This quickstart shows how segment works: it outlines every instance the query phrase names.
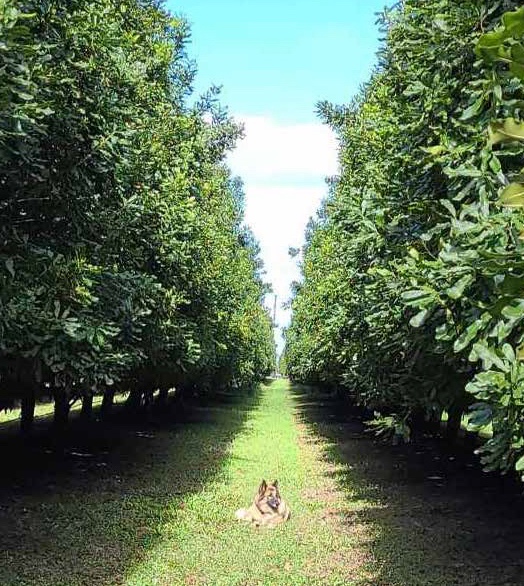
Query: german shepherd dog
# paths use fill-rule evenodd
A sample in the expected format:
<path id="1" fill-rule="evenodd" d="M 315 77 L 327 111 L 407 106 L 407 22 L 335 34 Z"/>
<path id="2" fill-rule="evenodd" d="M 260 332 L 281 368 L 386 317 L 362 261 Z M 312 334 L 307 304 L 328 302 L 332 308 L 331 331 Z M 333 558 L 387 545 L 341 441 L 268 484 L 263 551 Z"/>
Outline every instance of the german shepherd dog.
<path id="1" fill-rule="evenodd" d="M 290 510 L 285 502 L 281 497 L 277 480 L 268 485 L 263 479 L 254 498 L 253 503 L 249 508 L 236 510 L 235 516 L 239 520 L 247 521 L 257 527 L 264 526 L 273 527 L 288 520 L 291 514 Z"/>

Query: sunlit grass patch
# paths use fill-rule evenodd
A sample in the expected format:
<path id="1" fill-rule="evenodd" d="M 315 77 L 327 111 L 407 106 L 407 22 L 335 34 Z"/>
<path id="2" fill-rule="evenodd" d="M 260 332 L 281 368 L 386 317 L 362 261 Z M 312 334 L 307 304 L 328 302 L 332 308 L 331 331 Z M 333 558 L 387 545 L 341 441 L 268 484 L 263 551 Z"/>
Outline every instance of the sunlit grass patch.
<path id="1" fill-rule="evenodd" d="M 293 404 L 286 381 L 279 381 L 264 389 L 260 405 L 252 412 L 227 452 L 221 472 L 209 483 L 182 503 L 160 530 L 162 537 L 146 558 L 129 573 L 126 582 L 126 586 L 140 586 L 176 584 L 251 585 L 352 584 L 352 575 L 362 570 L 364 553 L 358 549 L 358 538 L 351 531 L 344 529 L 344 519 L 351 512 L 342 497 L 335 492 L 322 461 L 320 447 L 304 424 L 298 425 L 294 419 Z M 279 481 L 283 495 L 292 510 L 292 518 L 287 524 L 273 529 L 256 529 L 234 520 L 234 510 L 249 504 L 262 478 Z"/>
<path id="2" fill-rule="evenodd" d="M 228 445 L 242 424 L 244 417 L 257 399 L 249 397 L 238 397 L 226 405 L 214 405 L 194 410 L 190 421 L 183 423 L 158 422 L 149 427 L 142 422 L 110 422 L 93 429 L 90 440 L 71 431 L 70 442 L 57 450 L 35 443 L 37 470 L 21 467 L 9 485 L 3 482 L 0 503 L 0 585 L 5 586 L 48 586 L 123 585 L 127 571 L 140 560 L 147 559 L 152 548 L 164 537 L 163 529 L 194 492 L 198 492 L 218 474 Z"/>
<path id="3" fill-rule="evenodd" d="M 18 406 L 14 408 L 0 411 L 0 424 L 19 420 L 21 415 L 21 410 Z M 47 417 L 53 414 L 54 408 L 54 403 L 51 401 L 38 403 L 35 407 L 35 417 Z M 127 396 L 126 394 L 115 394 L 113 401 L 116 404 L 124 402 Z M 73 413 L 80 411 L 82 405 L 81 401 L 76 401 L 71 407 L 70 411 Z M 95 396 L 93 399 L 93 408 L 97 408 L 101 405 L 103 397 L 101 396 Z"/>
<path id="4" fill-rule="evenodd" d="M 95 433 L 95 445 L 73 450 L 67 449 L 59 471 L 36 476 L 29 486 L 13 488 L 12 496 L 0 504 L 0 522 L 5 529 L 0 535 L 0 549 L 3 553 L 0 575 L 1 586 L 80 586 L 96 584 L 103 586 L 167 586 L 203 584 L 223 586 L 258 585 L 374 585 L 370 564 L 370 546 L 376 528 L 360 521 L 357 513 L 377 505 L 364 495 L 339 492 L 335 480 L 352 472 L 343 462 L 334 462 L 329 454 L 330 442 L 317 434 L 314 427 L 300 418 L 287 381 L 276 381 L 252 397 L 241 396 L 195 408 L 187 422 L 158 424 L 147 428 L 139 423 L 109 423 L 108 449 Z M 282 493 L 293 513 L 290 521 L 274 529 L 256 529 L 235 519 L 235 509 L 249 505 L 262 478 L 279 481 Z"/>

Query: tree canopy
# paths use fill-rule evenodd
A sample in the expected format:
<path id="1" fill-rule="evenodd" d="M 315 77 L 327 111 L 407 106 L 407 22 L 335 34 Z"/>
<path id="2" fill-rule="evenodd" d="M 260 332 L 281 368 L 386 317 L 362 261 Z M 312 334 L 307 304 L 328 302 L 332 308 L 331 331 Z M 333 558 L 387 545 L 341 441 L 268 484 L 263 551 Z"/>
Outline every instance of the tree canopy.
<path id="1" fill-rule="evenodd" d="M 407 436 L 419 423 L 440 423 L 443 411 L 448 411 L 448 434 L 456 435 L 463 411 L 468 410 L 470 424 L 479 429 L 491 424 L 492 436 L 480 450 L 486 470 L 524 469 L 524 381 L 522 320 L 524 316 L 523 214 L 522 137 L 524 11 L 517 1 L 405 0 L 380 16 L 384 39 L 375 73 L 349 105 L 340 107 L 319 103 L 320 116 L 337 132 L 340 142 L 340 176 L 334 181 L 304 248 L 302 266 L 303 280 L 292 303 L 293 319 L 286 338 L 286 370 L 294 380 L 324 384 L 344 391 L 356 401 L 387 416 L 395 432 Z"/>
<path id="2" fill-rule="evenodd" d="M 0 408 L 49 393 L 65 405 L 70 399 L 119 390 L 141 394 L 174 387 L 180 392 L 208 392 L 233 385 L 249 387 L 273 369 L 274 349 L 271 320 L 261 301 L 265 292 L 256 243 L 244 227 L 242 184 L 231 175 L 224 158 L 243 133 L 220 104 L 214 88 L 198 99 L 191 98 L 195 66 L 185 51 L 189 32 L 186 22 L 169 14 L 156 0 L 54 0 L 49 2 L 8 0 L 0 4 L 0 255 Z"/>

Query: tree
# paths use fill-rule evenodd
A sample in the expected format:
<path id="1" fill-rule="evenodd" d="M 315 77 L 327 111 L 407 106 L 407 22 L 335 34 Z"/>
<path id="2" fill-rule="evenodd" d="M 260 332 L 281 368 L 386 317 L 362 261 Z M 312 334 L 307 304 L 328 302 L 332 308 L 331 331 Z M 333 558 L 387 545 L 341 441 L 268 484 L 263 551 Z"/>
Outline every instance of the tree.
<path id="1" fill-rule="evenodd" d="M 86 418 L 93 394 L 104 393 L 106 411 L 116 390 L 131 393 L 131 403 L 142 405 L 159 388 L 164 396 L 169 388 L 210 387 L 224 364 L 230 365 L 222 384 L 231 385 L 237 371 L 246 371 L 246 381 L 252 384 L 265 375 L 272 342 L 262 307 L 256 255 L 250 255 L 238 238 L 242 218 L 242 190 L 224 165 L 225 156 L 242 132 L 218 102 L 215 90 L 189 105 L 194 66 L 186 54 L 187 23 L 168 14 L 155 0 L 23 2 L 8 0 L 2 4 L 1 32 L 5 45 L 1 53 L 0 172 L 0 308 L 0 408 L 22 398 L 24 426 L 29 429 L 36 397 L 49 393 L 55 397 L 57 427 L 64 427 L 71 401 L 83 396 Z M 239 337 L 240 325 L 248 318 L 257 337 Z M 252 364 L 252 355 L 264 354 L 264 360 Z"/>
<path id="2" fill-rule="evenodd" d="M 425 421 L 440 421 L 442 410 L 448 411 L 448 436 L 457 434 L 463 412 L 470 406 L 470 421 L 478 427 L 491 423 L 494 437 L 483 448 L 483 461 L 488 469 L 511 469 L 521 453 L 520 379 L 519 347 L 521 343 L 520 314 L 522 214 L 497 206 L 498 192 L 508 193 L 505 183 L 520 172 L 522 145 L 503 139 L 504 149 L 493 148 L 493 137 L 505 127 L 501 121 L 491 126 L 491 143 L 486 140 L 485 130 L 491 120 L 517 115 L 523 86 L 513 75 L 497 75 L 475 55 L 475 46 L 483 32 L 497 26 L 504 11 L 519 4 L 515 2 L 418 2 L 407 0 L 381 16 L 385 39 L 374 76 L 349 106 L 338 108 L 320 103 L 319 111 L 340 136 L 342 171 L 324 207 L 304 259 L 304 282 L 293 302 L 293 320 L 288 332 L 286 353 L 289 373 L 299 380 L 322 381 L 341 387 L 358 402 L 386 414 L 398 429 L 413 429 Z M 504 19 L 518 36 L 522 34 L 515 16 Z M 505 37 L 506 49 L 518 55 L 517 43 Z"/>

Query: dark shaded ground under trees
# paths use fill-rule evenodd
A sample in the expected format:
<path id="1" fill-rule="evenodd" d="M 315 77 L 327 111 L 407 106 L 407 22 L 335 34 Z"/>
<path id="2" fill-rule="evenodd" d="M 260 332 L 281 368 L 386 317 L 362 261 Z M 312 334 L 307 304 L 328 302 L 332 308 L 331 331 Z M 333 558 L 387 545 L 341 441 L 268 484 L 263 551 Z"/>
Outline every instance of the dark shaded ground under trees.
<path id="1" fill-rule="evenodd" d="M 166 516 L 219 473 L 230 441 L 239 433 L 259 398 L 222 396 L 204 405 L 150 417 L 149 422 L 129 420 L 121 406 L 107 422 L 96 422 L 87 430 L 76 420 L 61 445 L 45 429 L 47 421 L 39 420 L 33 441 L 23 444 L 14 425 L 0 426 L 0 455 L 3 464 L 0 482 L 0 585 L 7 586 L 115 585 L 124 583 L 126 573 L 143 558 L 159 539 L 158 528 Z M 516 479 L 483 473 L 469 449 L 450 451 L 442 440 L 423 438 L 410 445 L 392 446 L 378 442 L 366 431 L 359 412 L 329 395 L 294 387 L 298 417 L 329 443 L 324 457 L 330 464 L 334 478 L 351 505 L 352 513 L 341 519 L 342 524 L 369 526 L 372 539 L 365 545 L 370 551 L 374 586 L 524 586 L 524 500 L 522 487 Z M 178 444 L 183 436 L 184 449 Z"/>
<path id="2" fill-rule="evenodd" d="M 125 583 L 125 576 L 147 553 L 159 539 L 158 529 L 174 507 L 184 507 L 184 499 L 199 490 L 219 472 L 229 443 L 239 433 L 249 413 L 259 402 L 256 394 L 252 396 L 218 395 L 203 405 L 188 405 L 182 410 L 178 404 L 173 410 L 150 415 L 148 419 L 130 418 L 123 405 L 117 406 L 109 419 L 83 426 L 78 418 L 72 421 L 67 434 L 58 440 L 50 428 L 50 418 L 39 418 L 31 441 L 21 441 L 16 423 L 0 425 L 0 457 L 2 464 L 0 483 L 0 586 L 40 586 L 115 585 Z"/>
<path id="3" fill-rule="evenodd" d="M 524 586 L 524 503 L 523 488 L 517 479 L 482 472 L 469 444 L 450 450 L 443 439 L 424 437 L 409 445 L 393 446 L 377 441 L 367 429 L 358 410 L 329 395 L 296 386 L 295 391 L 300 417 L 330 443 L 325 458 L 336 465 L 333 474 L 340 488 L 345 491 L 351 501 L 372 501 L 374 506 L 356 507 L 355 514 L 345 520 L 348 524 L 359 522 L 376 528 L 376 536 L 369 545 L 373 553 L 375 571 L 380 566 L 378 582 L 374 586 L 428 586 L 433 584 L 471 586 Z"/>

